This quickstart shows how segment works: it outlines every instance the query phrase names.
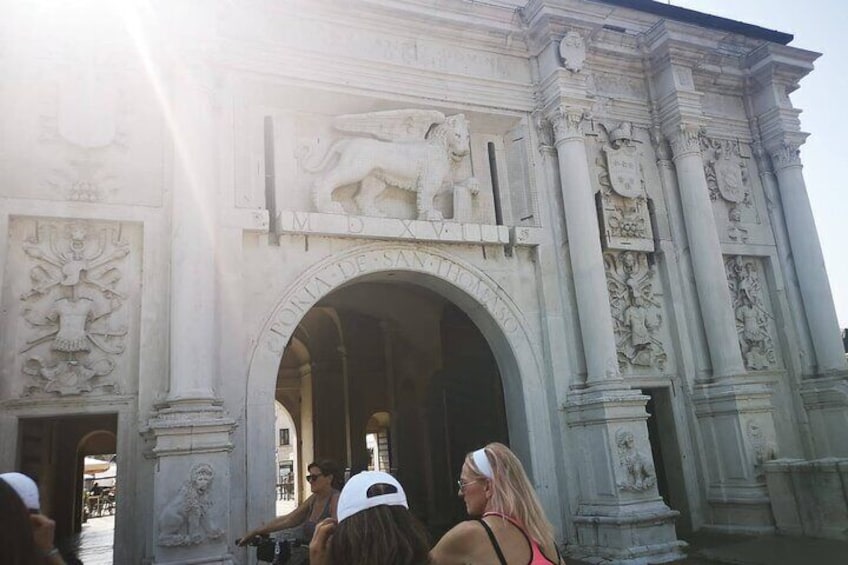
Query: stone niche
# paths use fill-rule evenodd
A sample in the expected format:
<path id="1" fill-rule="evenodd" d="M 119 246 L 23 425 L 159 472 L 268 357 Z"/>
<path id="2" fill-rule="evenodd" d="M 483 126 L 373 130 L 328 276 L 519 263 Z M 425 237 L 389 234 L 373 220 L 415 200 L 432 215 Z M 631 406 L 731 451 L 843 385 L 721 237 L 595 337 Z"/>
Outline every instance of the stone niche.
<path id="1" fill-rule="evenodd" d="M 136 384 L 132 376 L 137 374 L 138 315 L 142 249 L 141 227 L 136 224 L 103 221 L 12 217 L 9 224 L 8 259 L 3 291 L 3 310 L 9 314 L 3 318 L 2 347 L 7 353 L 3 358 L 0 397 L 13 398 L 92 395 L 131 393 Z"/>
<path id="2" fill-rule="evenodd" d="M 493 116 L 427 108 L 404 108 L 359 112 L 360 108 L 372 108 L 374 104 L 348 98 L 320 109 L 287 110 L 247 104 L 237 116 L 237 134 L 247 149 L 237 156 L 238 167 L 243 167 L 251 181 L 236 190 L 237 206 L 271 208 L 279 212 L 315 213 L 415 221 L 536 226 L 538 219 L 528 147 L 529 137 L 527 123 L 513 116 Z"/>

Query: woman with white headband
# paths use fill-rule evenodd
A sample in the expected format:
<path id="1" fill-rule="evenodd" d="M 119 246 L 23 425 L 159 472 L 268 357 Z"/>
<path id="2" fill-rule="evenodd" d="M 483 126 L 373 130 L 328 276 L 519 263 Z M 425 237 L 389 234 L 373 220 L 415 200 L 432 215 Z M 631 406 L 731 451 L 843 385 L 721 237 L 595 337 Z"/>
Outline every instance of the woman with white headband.
<path id="1" fill-rule="evenodd" d="M 563 563 L 555 542 L 552 526 L 546 517 L 535 492 L 520 462 L 511 450 L 501 443 L 492 443 L 467 455 L 458 482 L 459 494 L 464 500 L 468 514 L 476 519 L 460 523 L 445 534 L 430 553 L 432 563 L 439 565 L 482 563 L 545 565 Z"/>

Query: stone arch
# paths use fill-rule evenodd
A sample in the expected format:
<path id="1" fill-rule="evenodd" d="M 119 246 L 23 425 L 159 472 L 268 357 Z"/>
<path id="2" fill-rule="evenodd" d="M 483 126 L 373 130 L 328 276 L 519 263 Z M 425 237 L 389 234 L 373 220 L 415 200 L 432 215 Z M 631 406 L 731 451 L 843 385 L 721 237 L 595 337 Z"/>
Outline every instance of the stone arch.
<path id="1" fill-rule="evenodd" d="M 254 340 L 245 391 L 246 448 L 245 455 L 250 464 L 250 489 L 245 483 L 247 520 L 248 524 L 256 524 L 272 515 L 273 508 L 260 485 L 271 483 L 267 446 L 273 441 L 267 421 L 273 421 L 273 393 L 278 367 L 286 346 L 300 320 L 321 298 L 346 285 L 368 281 L 405 282 L 428 288 L 454 303 L 468 315 L 484 336 L 495 357 L 502 379 L 508 426 L 512 447 L 525 464 L 557 531 L 562 531 L 561 510 L 565 497 L 560 494 L 554 453 L 558 452 L 552 428 L 559 421 L 554 419 L 544 375 L 541 352 L 534 343 L 533 335 L 520 310 L 500 285 L 481 270 L 459 258 L 440 250 L 399 243 L 375 243 L 355 247 L 317 262 L 287 287 L 276 307 Z"/>

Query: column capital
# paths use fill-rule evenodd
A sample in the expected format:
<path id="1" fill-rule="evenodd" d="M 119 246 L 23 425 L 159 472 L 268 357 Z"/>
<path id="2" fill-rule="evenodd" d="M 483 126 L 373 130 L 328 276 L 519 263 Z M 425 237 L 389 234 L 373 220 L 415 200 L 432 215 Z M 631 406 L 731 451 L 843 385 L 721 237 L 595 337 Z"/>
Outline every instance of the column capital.
<path id="1" fill-rule="evenodd" d="M 547 112 L 546 117 L 551 124 L 553 129 L 555 145 L 559 145 L 562 142 L 573 139 L 582 139 L 583 133 L 583 125 L 586 119 L 590 118 L 590 113 L 583 108 L 566 106 L 560 105 Z"/>
<path id="2" fill-rule="evenodd" d="M 779 170 L 791 167 L 802 167 L 800 156 L 800 152 L 801 142 L 795 141 L 785 140 L 768 148 L 768 152 L 775 170 Z"/>
<path id="3" fill-rule="evenodd" d="M 667 134 L 674 158 L 679 158 L 687 155 L 694 154 L 700 155 L 701 147 L 700 149 L 701 138 L 704 134 L 705 130 L 703 126 L 699 124 L 690 124 L 682 123 Z"/>

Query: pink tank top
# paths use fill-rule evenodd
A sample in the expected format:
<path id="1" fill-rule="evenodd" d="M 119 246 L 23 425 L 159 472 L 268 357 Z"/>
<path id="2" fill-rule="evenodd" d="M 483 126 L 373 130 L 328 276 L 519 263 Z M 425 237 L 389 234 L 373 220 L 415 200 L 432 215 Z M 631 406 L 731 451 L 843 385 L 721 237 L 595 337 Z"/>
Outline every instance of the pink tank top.
<path id="1" fill-rule="evenodd" d="M 528 535 L 523 526 L 516 520 L 509 516 L 496 512 L 487 512 L 483 514 L 483 518 L 490 516 L 497 516 L 507 520 L 520 530 L 527 540 L 531 548 L 531 558 L 527 565 L 556 565 L 556 563 L 547 558 L 544 554 L 536 541 Z M 493 534 L 487 525 L 481 520 L 480 520 L 487 532 L 499 558 L 504 565 L 506 565 L 506 563 L 499 546 Z"/>

